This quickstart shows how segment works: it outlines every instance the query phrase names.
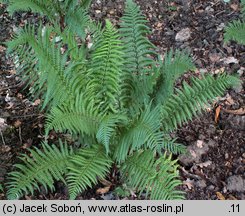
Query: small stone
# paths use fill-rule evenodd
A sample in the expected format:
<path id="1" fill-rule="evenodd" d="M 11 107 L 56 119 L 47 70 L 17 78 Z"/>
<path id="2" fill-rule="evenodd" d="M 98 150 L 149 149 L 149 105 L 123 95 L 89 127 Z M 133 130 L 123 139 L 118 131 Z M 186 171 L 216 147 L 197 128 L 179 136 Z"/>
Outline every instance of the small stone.
<path id="1" fill-rule="evenodd" d="M 185 28 L 183 29 L 176 34 L 175 40 L 181 42 L 182 42 L 186 41 L 190 39 L 191 33 L 190 28 Z"/>
<path id="2" fill-rule="evenodd" d="M 242 67 L 236 72 L 240 75 L 238 76 L 242 76 L 244 72 L 244 68 Z"/>
<path id="3" fill-rule="evenodd" d="M 245 190 L 245 179 L 244 179 L 239 175 L 232 175 L 234 176 L 230 176 L 227 180 L 227 190 L 231 191 L 232 192 L 244 192 Z"/>
<path id="4" fill-rule="evenodd" d="M 242 157 L 245 158 L 245 153 L 244 154 L 243 152 Z"/>
<path id="5" fill-rule="evenodd" d="M 110 14 L 112 15 L 116 13 L 115 12 L 114 10 L 110 10 L 109 13 Z"/>
<path id="6" fill-rule="evenodd" d="M 227 153 L 225 153 L 225 159 L 227 160 L 229 158 L 229 154 Z"/>
<path id="7" fill-rule="evenodd" d="M 217 27 L 217 31 L 221 31 L 225 28 L 225 24 L 223 23 L 222 23 Z"/>
<path id="8" fill-rule="evenodd" d="M 202 189 L 206 187 L 206 182 L 203 180 L 198 181 L 196 182 L 196 186 Z"/>
<path id="9" fill-rule="evenodd" d="M 215 187 L 214 185 L 209 185 L 207 188 L 207 190 L 212 191 L 216 188 Z"/>
<path id="10" fill-rule="evenodd" d="M 209 147 L 215 147 L 217 143 L 213 140 L 209 140 L 207 144 Z"/>

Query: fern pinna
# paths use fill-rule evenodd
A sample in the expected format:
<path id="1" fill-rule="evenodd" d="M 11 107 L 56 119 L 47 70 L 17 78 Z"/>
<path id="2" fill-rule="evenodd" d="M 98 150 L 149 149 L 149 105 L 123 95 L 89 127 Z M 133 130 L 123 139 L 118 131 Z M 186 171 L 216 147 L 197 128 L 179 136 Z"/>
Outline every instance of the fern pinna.
<path id="1" fill-rule="evenodd" d="M 235 20 L 229 23 L 225 29 L 224 37 L 224 41 L 227 42 L 231 40 L 233 40 L 243 45 L 245 45 L 245 19 L 244 21 L 245 15 L 245 0 L 241 0 L 241 10 L 242 16 L 240 20 Z"/>
<path id="2" fill-rule="evenodd" d="M 82 32 L 76 30 L 77 22 L 84 22 L 71 18 L 66 19 L 70 21 L 62 28 L 57 28 L 57 23 L 51 16 L 49 25 L 41 26 L 37 29 L 29 25 L 23 29 L 8 43 L 9 51 L 15 59 L 19 75 L 27 82 L 32 94 L 42 98 L 42 109 L 47 112 L 45 131 L 47 140 L 51 130 L 72 134 L 74 138 L 80 144 L 73 148 L 60 141 L 60 147 L 51 146 L 45 143 L 42 150 L 38 149 L 30 150 L 31 156 L 26 155 L 22 157 L 23 164 L 17 164 L 15 170 L 10 173 L 8 185 L 8 199 L 17 199 L 27 193 L 32 193 L 42 185 L 46 189 L 54 190 L 54 181 L 61 180 L 67 185 L 71 199 L 75 199 L 78 194 L 97 183 L 98 178 L 105 178 L 110 169 L 115 165 L 119 168 L 122 178 L 128 185 L 136 188 L 140 194 L 146 191 L 146 196 L 152 199 L 184 199 L 184 194 L 175 188 L 182 183 L 178 178 L 178 168 L 177 161 L 172 159 L 172 154 L 184 153 L 186 149 L 168 134 L 180 125 L 196 116 L 209 101 L 222 94 L 226 89 L 239 83 L 238 79 L 225 73 L 214 78 L 209 75 L 191 80 L 191 84 L 183 83 L 183 87 L 179 89 L 174 88 L 175 80 L 185 72 L 195 68 L 188 54 L 183 52 L 170 50 L 162 62 L 154 50 L 154 45 L 147 39 L 147 35 L 150 31 L 146 25 L 146 21 L 139 8 L 132 0 L 126 0 L 125 13 L 121 19 L 119 31 L 114 27 L 109 20 L 106 20 L 104 28 L 90 20 L 86 21 L 86 28 L 92 39 L 92 47 L 88 48 L 84 42 Z M 33 3 L 25 7 L 36 12 L 42 12 L 49 17 L 49 13 L 40 9 L 42 1 L 29 1 Z M 9 7 L 10 11 L 22 9 L 17 2 L 12 0 Z M 67 1 L 61 2 L 75 6 L 85 1 Z M 78 13 L 86 14 L 85 7 L 80 5 Z M 55 6 L 49 10 L 56 10 Z"/>

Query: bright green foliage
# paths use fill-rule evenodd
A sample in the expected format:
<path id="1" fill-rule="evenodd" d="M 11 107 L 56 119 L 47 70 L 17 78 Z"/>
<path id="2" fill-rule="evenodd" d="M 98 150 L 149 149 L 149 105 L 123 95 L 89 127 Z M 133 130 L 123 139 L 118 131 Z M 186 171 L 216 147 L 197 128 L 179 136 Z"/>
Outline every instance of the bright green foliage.
<path id="1" fill-rule="evenodd" d="M 214 78 L 213 76 L 207 75 L 202 79 L 192 78 L 192 87 L 186 83 L 183 84 L 183 90 L 176 89 L 177 93 L 172 95 L 165 103 L 162 107 L 162 118 L 163 130 L 166 132 L 171 131 L 178 128 L 176 127 L 186 122 L 199 114 L 203 108 L 205 104 L 208 104 L 208 101 L 212 100 L 218 96 L 222 94 L 222 92 L 230 86 L 234 86 L 239 84 L 239 80 L 235 77 L 224 74 Z"/>
<path id="2" fill-rule="evenodd" d="M 154 45 L 147 39 L 146 35 L 150 32 L 148 27 L 144 24 L 147 22 L 145 18 L 141 13 L 140 9 L 132 0 L 126 0 L 126 7 L 124 16 L 121 18 L 120 29 L 120 33 L 123 43 L 123 50 L 125 54 L 124 59 L 125 61 L 123 69 L 124 71 L 124 83 L 125 87 L 123 90 L 125 95 L 129 97 L 125 99 L 129 104 L 128 105 L 129 107 L 131 103 L 138 104 L 143 104 L 145 100 L 149 99 L 148 95 L 152 90 L 154 80 L 153 79 L 153 72 L 152 68 L 156 67 L 153 58 L 157 56 L 154 50 Z M 134 98 L 134 100 L 131 99 Z"/>
<path id="3" fill-rule="evenodd" d="M 33 194 L 35 188 L 39 189 L 41 184 L 47 191 L 49 189 L 54 190 L 54 181 L 61 180 L 64 182 L 63 175 L 66 171 L 68 164 L 68 160 L 73 154 L 72 148 L 68 147 L 66 143 L 64 145 L 60 140 L 60 145 L 58 149 L 55 145 L 50 146 L 46 143 L 42 143 L 42 151 L 37 148 L 34 150 L 30 150 L 31 157 L 24 155 L 20 158 L 24 164 L 16 164 L 17 170 L 10 173 L 8 185 L 9 190 L 7 195 L 9 199 L 17 199 L 21 197 L 25 193 L 29 193 Z"/>
<path id="4" fill-rule="evenodd" d="M 183 198 L 183 193 L 175 190 L 175 187 L 181 184 L 180 180 L 177 180 L 176 177 L 178 174 L 178 166 L 176 161 L 171 160 L 171 156 L 167 156 L 165 155 L 158 159 L 159 160 L 154 160 L 154 155 L 153 157 L 152 152 L 147 150 L 143 152 L 138 152 L 128 158 L 124 165 L 122 169 L 124 176 L 129 176 L 126 181 L 128 181 L 131 186 L 137 187 L 140 193 L 144 192 L 146 189 L 146 197 L 150 192 L 150 199 L 168 200 L 181 199 Z"/>
<path id="5" fill-rule="evenodd" d="M 75 34 L 79 36 L 84 39 L 86 35 L 85 30 L 89 23 L 89 17 L 87 14 L 86 10 L 91 4 L 92 0 L 67 0 L 63 1 L 57 0 L 7 0 L 3 3 L 8 3 L 8 10 L 12 15 L 16 11 L 30 11 L 38 13 L 47 17 L 53 25 L 58 26 L 62 30 L 66 27 Z"/>
<path id="6" fill-rule="evenodd" d="M 71 199 L 75 199 L 78 193 L 84 191 L 88 186 L 92 188 L 92 185 L 97 183 L 97 179 L 98 177 L 102 179 L 105 178 L 106 172 L 107 174 L 109 170 L 111 165 L 111 161 L 106 155 L 104 149 L 97 145 L 87 149 L 83 149 L 78 152 L 74 157 L 72 157 L 68 166 L 68 172 L 67 181 Z"/>
<path id="7" fill-rule="evenodd" d="M 245 45 L 245 24 L 244 20 L 245 14 L 245 0 L 241 0 L 241 4 L 242 20 L 237 20 L 230 22 L 226 28 L 225 27 L 224 41 L 227 42 L 231 40 L 233 40 L 243 45 Z"/>
<path id="8" fill-rule="evenodd" d="M 169 97 L 169 96 L 173 94 L 174 85 L 177 78 L 178 78 L 187 71 L 196 69 L 188 54 L 189 53 L 177 51 L 174 54 L 173 50 L 171 50 L 165 54 L 165 57 L 163 62 L 160 68 L 160 74 L 155 88 L 156 96 L 155 94 L 155 99 L 157 103 L 164 103 Z"/>
<path id="9" fill-rule="evenodd" d="M 91 56 L 91 61 L 87 76 L 88 76 L 87 92 L 86 96 L 94 99 L 95 106 L 99 106 L 99 112 L 106 114 L 112 112 L 117 113 L 120 105 L 120 96 L 121 84 L 120 82 L 121 70 L 123 63 L 123 54 L 122 52 L 121 41 L 119 40 L 119 36 L 114 28 L 110 22 L 106 20 L 106 26 L 105 30 L 100 38 L 95 45 L 95 50 Z"/>
<path id="10" fill-rule="evenodd" d="M 141 111 L 140 115 L 135 117 L 131 125 L 124 133 L 121 137 L 115 151 L 115 155 L 116 159 L 120 161 L 124 161 L 129 153 L 133 153 L 133 152 L 142 148 L 148 148 L 153 149 L 157 146 L 163 144 L 163 135 L 160 130 L 161 126 L 160 121 L 160 115 L 161 115 L 159 107 L 151 108 L 151 105 L 146 105 L 144 110 Z"/>
<path id="11" fill-rule="evenodd" d="M 8 199 L 16 199 L 42 185 L 47 189 L 54 189 L 53 182 L 57 180 L 64 180 L 69 190 L 70 199 L 75 199 L 78 194 L 97 183 L 98 178 L 105 178 L 113 164 L 117 165 L 126 183 L 135 188 L 141 193 L 146 192 L 151 199 L 182 199 L 184 195 L 175 188 L 182 183 L 178 179 L 177 163 L 171 159 L 171 154 L 185 153 L 185 147 L 169 136 L 169 132 L 174 130 L 180 125 L 196 116 L 208 102 L 223 94 L 224 90 L 239 83 L 237 78 L 224 74 L 217 77 L 205 76 L 200 79 L 192 79 L 190 85 L 184 83 L 182 89 L 174 89 L 175 82 L 185 71 L 195 69 L 189 55 L 184 52 L 170 50 L 162 63 L 154 49 L 154 45 L 148 40 L 147 35 L 150 31 L 146 25 L 146 21 L 139 8 L 132 0 L 126 0 L 125 15 L 121 19 L 119 31 L 106 19 L 104 28 L 90 21 L 88 27 L 90 33 L 92 46 L 88 48 L 82 39 L 84 21 L 73 19 L 70 14 L 71 24 L 67 19 L 66 26 L 61 28 L 58 24 L 37 28 L 27 26 L 14 37 L 8 44 L 9 50 L 16 59 L 17 68 L 22 78 L 27 81 L 34 95 L 42 99 L 43 108 L 47 113 L 45 132 L 47 140 L 50 130 L 72 134 L 76 138 L 79 145 L 71 151 L 63 143 L 59 149 L 54 146 L 50 147 L 45 143 L 43 151 L 36 149 L 31 151 L 32 157 L 25 156 L 23 160 L 24 164 L 17 164 L 17 169 L 10 174 L 8 186 Z M 76 1 L 66 1 L 61 2 L 68 5 L 77 6 Z M 79 9 L 75 14 L 83 16 L 83 11 Z M 81 30 L 77 29 L 81 21 Z M 48 10 L 56 10 L 56 7 Z"/>
<path id="12" fill-rule="evenodd" d="M 27 26 L 14 39 L 8 43 L 9 50 L 14 50 L 18 54 L 16 62 L 19 64 L 18 71 L 22 76 L 25 81 L 28 81 L 28 83 L 36 83 L 32 87 L 32 94 L 40 95 L 42 92 L 46 92 L 44 101 L 43 108 L 49 105 L 49 107 L 55 106 L 60 104 L 66 99 L 71 100 L 74 96 L 74 92 L 70 83 L 71 78 L 69 72 L 70 67 L 66 67 L 67 55 L 60 55 L 60 45 L 56 45 L 54 41 L 50 41 L 50 36 L 52 33 L 52 28 L 46 29 L 44 33 L 41 27 L 37 30 L 39 31 L 36 37 L 34 28 Z"/>

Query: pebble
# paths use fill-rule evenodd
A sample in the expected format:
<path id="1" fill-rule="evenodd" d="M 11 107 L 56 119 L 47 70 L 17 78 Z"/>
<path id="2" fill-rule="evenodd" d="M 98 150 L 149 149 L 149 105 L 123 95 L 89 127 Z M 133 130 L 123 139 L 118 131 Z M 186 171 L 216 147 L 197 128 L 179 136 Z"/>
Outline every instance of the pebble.
<path id="1" fill-rule="evenodd" d="M 196 186 L 203 189 L 204 188 L 207 186 L 205 181 L 203 180 L 198 181 L 196 182 Z"/>
<path id="2" fill-rule="evenodd" d="M 207 188 L 208 190 L 213 191 L 215 188 L 215 186 L 213 185 L 209 185 Z"/>
<path id="3" fill-rule="evenodd" d="M 245 192 L 245 179 L 243 178 L 239 175 L 232 175 L 234 176 L 230 176 L 227 180 L 227 190 L 231 191 L 232 192 Z"/>
<path id="4" fill-rule="evenodd" d="M 175 40 L 181 42 L 183 42 L 189 40 L 191 36 L 191 32 L 190 28 L 185 28 L 181 30 L 176 34 Z"/>

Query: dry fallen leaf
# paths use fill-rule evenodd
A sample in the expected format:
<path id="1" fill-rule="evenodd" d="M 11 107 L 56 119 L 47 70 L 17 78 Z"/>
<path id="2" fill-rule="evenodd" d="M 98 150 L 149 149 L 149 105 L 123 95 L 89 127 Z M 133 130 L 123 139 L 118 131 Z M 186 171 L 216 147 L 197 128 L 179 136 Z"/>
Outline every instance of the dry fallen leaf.
<path id="1" fill-rule="evenodd" d="M 192 158 L 197 158 L 197 154 L 194 152 L 196 151 L 190 150 L 190 154 L 194 157 Z"/>
<path id="2" fill-rule="evenodd" d="M 196 144 L 198 148 L 203 148 L 203 145 L 204 141 L 202 140 L 197 140 L 197 144 Z"/>
<path id="3" fill-rule="evenodd" d="M 0 45 L 0 52 L 2 52 L 6 50 L 6 48 L 5 47 Z"/>
<path id="4" fill-rule="evenodd" d="M 194 186 L 194 180 L 190 180 L 188 177 L 187 180 L 182 183 L 187 186 L 190 191 Z"/>
<path id="5" fill-rule="evenodd" d="M 225 198 L 220 192 L 216 192 L 217 198 L 220 200 L 225 200 Z"/>
<path id="6" fill-rule="evenodd" d="M 229 195 L 228 200 L 237 200 L 237 198 L 232 195 Z"/>
<path id="7" fill-rule="evenodd" d="M 39 99 L 38 99 L 34 101 L 32 105 L 34 106 L 38 106 L 40 104 L 41 100 Z"/>
<path id="8" fill-rule="evenodd" d="M 214 63 L 220 61 L 220 55 L 217 53 L 210 53 L 209 56 L 210 61 Z"/>
<path id="9" fill-rule="evenodd" d="M 108 186 L 106 187 L 97 189 L 96 192 L 96 194 L 104 194 L 108 192 L 109 192 L 110 188 L 110 186 Z"/>
<path id="10" fill-rule="evenodd" d="M 10 151 L 11 149 L 11 147 L 7 145 L 3 145 L 0 150 L 2 153 L 6 153 Z"/>
<path id="11" fill-rule="evenodd" d="M 238 9 L 238 4 L 232 4 L 230 5 L 231 9 L 233 9 L 235 11 L 239 10 Z"/>
<path id="12" fill-rule="evenodd" d="M 100 179 L 99 182 L 105 186 L 111 186 L 113 184 L 111 182 L 105 179 Z"/>
<path id="13" fill-rule="evenodd" d="M 21 127 L 19 126 L 23 123 L 19 120 L 18 120 L 14 122 L 14 127 L 19 128 L 17 127 Z"/>
<path id="14" fill-rule="evenodd" d="M 230 57 L 224 58 L 222 60 L 225 64 L 229 64 L 234 63 L 235 64 L 239 63 L 238 59 L 234 58 L 236 57 L 231 56 Z"/>
<path id="15" fill-rule="evenodd" d="M 5 119 L 1 118 L 0 119 L 0 131 L 3 131 L 7 126 L 6 122 L 5 124 Z"/>
<path id="16" fill-rule="evenodd" d="M 215 110 L 215 123 L 217 123 L 219 118 L 221 108 L 220 104 Z"/>
<path id="17" fill-rule="evenodd" d="M 242 107 L 236 110 L 231 110 L 223 109 L 223 111 L 225 111 L 227 113 L 238 115 L 244 115 L 245 113 L 245 106 Z"/>
<path id="18" fill-rule="evenodd" d="M 229 95 L 226 99 L 225 104 L 229 105 L 233 105 L 235 103 L 231 96 Z"/>
<path id="19" fill-rule="evenodd" d="M 210 161 L 208 161 L 201 163 L 197 164 L 197 166 L 199 166 L 201 168 L 210 166 L 212 163 L 212 161 L 208 160 Z"/>

